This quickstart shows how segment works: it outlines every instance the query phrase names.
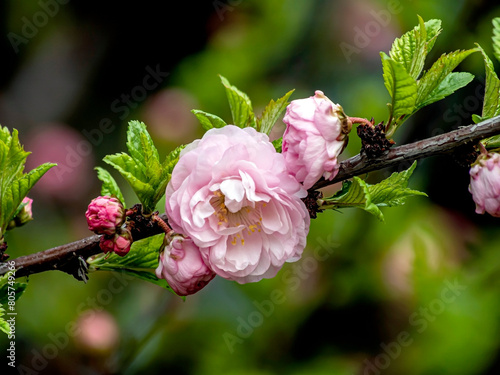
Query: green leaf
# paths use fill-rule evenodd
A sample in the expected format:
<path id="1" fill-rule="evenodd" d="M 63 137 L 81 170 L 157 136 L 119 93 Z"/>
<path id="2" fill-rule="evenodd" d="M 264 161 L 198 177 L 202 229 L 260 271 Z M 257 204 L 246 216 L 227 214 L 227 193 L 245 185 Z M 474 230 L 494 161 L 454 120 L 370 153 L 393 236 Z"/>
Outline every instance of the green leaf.
<path id="1" fill-rule="evenodd" d="M 15 299 L 13 300 L 18 300 L 25 291 L 28 285 L 27 281 L 25 282 L 15 281 L 9 280 L 9 272 L 0 278 L 0 305 L 7 305 L 9 300 L 8 297 L 10 293 L 14 292 Z"/>
<path id="2" fill-rule="evenodd" d="M 427 51 L 427 34 L 425 25 L 422 18 L 418 15 L 419 25 L 412 30 L 404 34 L 400 38 L 396 38 L 392 45 L 389 55 L 392 60 L 401 64 L 412 78 L 417 79 L 423 68 Z"/>
<path id="3" fill-rule="evenodd" d="M 168 173 L 170 176 L 172 172 L 179 159 L 181 151 L 186 147 L 185 145 L 181 145 L 176 148 L 168 154 L 164 162 L 163 163 L 162 168 L 166 171 L 164 172 Z"/>
<path id="4" fill-rule="evenodd" d="M 403 205 L 407 197 L 416 195 L 421 196 L 428 196 L 423 192 L 407 188 L 409 180 L 418 163 L 415 161 L 410 168 L 402 172 L 395 172 L 390 177 L 375 185 L 370 185 L 370 192 L 372 197 L 372 201 L 379 206 L 387 206 L 389 207 Z"/>
<path id="5" fill-rule="evenodd" d="M 11 136 L 7 128 L 3 128 L 2 134 L 3 134 L 1 142 L 0 165 L 1 175 L 0 184 L 0 188 L 4 189 L 7 186 L 17 177 L 22 174 L 27 157 L 31 152 L 25 152 L 18 139 L 18 131 L 14 128 Z"/>
<path id="6" fill-rule="evenodd" d="M 213 128 L 220 128 L 226 126 L 226 124 L 224 120 L 217 116 L 200 110 L 192 110 L 191 112 L 195 115 L 200 122 L 203 128 L 208 131 L 209 130 Z"/>
<path id="7" fill-rule="evenodd" d="M 487 150 L 488 149 L 496 149 L 500 148 L 500 135 L 496 135 L 496 136 L 491 137 L 483 140 L 481 141 Z"/>
<path id="8" fill-rule="evenodd" d="M 163 248 L 163 243 L 165 234 L 159 234 L 132 243 L 131 249 L 126 256 L 121 257 L 113 253 L 107 255 L 103 254 L 99 254 L 88 259 L 89 267 L 90 271 L 95 271 L 99 270 L 104 271 L 124 272 L 128 274 L 160 286 L 173 292 L 166 281 L 157 277 L 154 271 L 158 266 L 159 251 Z"/>
<path id="9" fill-rule="evenodd" d="M 0 127 L 0 228 L 0 241 L 8 224 L 18 211 L 22 201 L 37 181 L 51 168 L 57 164 L 46 163 L 38 167 L 26 174 L 23 171 L 25 166 L 26 158 L 30 153 L 25 151 L 19 141 L 17 129 L 13 129 L 12 135 L 7 127 Z"/>
<path id="10" fill-rule="evenodd" d="M 165 235 L 164 233 L 145 238 L 132 243 L 129 253 L 125 256 L 119 256 L 115 253 L 105 254 L 99 254 L 89 259 L 88 262 L 91 268 L 100 269 L 106 268 L 109 269 L 120 268 L 139 269 L 156 269 L 158 265 L 159 250 L 162 246 Z"/>
<path id="11" fill-rule="evenodd" d="M 127 166 L 129 167 L 135 164 L 135 167 L 127 170 L 131 173 L 139 180 L 156 190 L 157 185 L 162 183 L 162 170 L 158 151 L 154 144 L 152 139 L 143 122 L 135 121 L 130 121 L 127 132 L 127 147 L 132 160 L 128 159 Z M 142 199 L 148 200 L 143 195 Z"/>
<path id="12" fill-rule="evenodd" d="M 281 136 L 280 138 L 273 141 L 272 142 L 273 145 L 278 153 L 281 153 L 282 151 L 282 142 L 283 140 Z"/>
<path id="13" fill-rule="evenodd" d="M 4 332 L 6 335 L 10 335 L 11 331 L 10 326 L 7 322 L 3 316 L 5 312 L 5 311 L 0 303 L 0 331 Z"/>
<path id="14" fill-rule="evenodd" d="M 110 165 L 120 172 L 125 179 L 129 182 L 129 180 L 137 180 L 143 182 L 148 181 L 144 171 L 135 161 L 131 156 L 127 154 L 122 152 L 122 153 L 113 154 L 105 156 L 103 160 Z"/>
<path id="15" fill-rule="evenodd" d="M 442 31 L 441 24 L 442 24 L 441 20 L 437 19 L 432 19 L 426 22 L 425 21 L 425 25 L 427 36 L 427 49 L 426 53 L 428 54 L 432 49 L 438 36 L 441 32 Z"/>
<path id="16" fill-rule="evenodd" d="M 291 90 L 282 97 L 277 100 L 278 101 L 271 100 L 264 110 L 261 117 L 257 119 L 257 124 L 256 129 L 261 132 L 269 135 L 276 122 L 277 122 L 283 112 L 289 104 L 288 99 L 295 90 Z"/>
<path id="17" fill-rule="evenodd" d="M 129 122 L 127 133 L 127 147 L 130 155 L 137 165 L 143 167 L 143 171 L 147 175 L 149 171 L 159 167 L 159 154 L 148 132 L 145 123 L 133 120 Z"/>
<path id="18" fill-rule="evenodd" d="M 458 50 L 447 54 L 443 54 L 431 67 L 418 82 L 416 106 L 415 111 L 423 107 L 425 102 L 427 103 L 435 90 L 443 83 L 447 77 L 463 60 L 471 54 L 479 50 L 475 47 L 474 49 L 464 50 Z M 447 87 L 441 87 L 439 90 L 443 92 L 447 91 Z"/>
<path id="19" fill-rule="evenodd" d="M 116 181 L 108 171 L 100 167 L 94 167 L 97 172 L 99 181 L 102 181 L 101 194 L 104 196 L 111 196 L 115 197 L 120 200 L 121 203 L 126 207 L 124 198 L 122 193 Z"/>
<path id="20" fill-rule="evenodd" d="M 493 64 L 483 49 L 478 45 L 483 56 L 485 64 L 486 75 L 485 92 L 483 102 L 482 116 L 480 116 L 475 114 L 471 116 L 475 124 L 493 117 L 500 115 L 500 81 L 494 70 Z M 481 141 L 486 149 L 496 149 L 500 148 L 500 135 L 496 135 Z"/>
<path id="21" fill-rule="evenodd" d="M 12 181 L 9 186 L 5 187 L 0 193 L 1 197 L 0 205 L 1 209 L 0 220 L 0 226 L 3 230 L 5 224 L 7 224 L 14 216 L 17 211 L 19 206 L 30 190 L 46 172 L 57 164 L 49 163 L 45 163 L 32 170 L 26 174 L 22 174 Z"/>
<path id="22" fill-rule="evenodd" d="M 372 199 L 370 194 L 369 185 L 358 177 L 354 177 L 352 181 L 344 181 L 343 184 L 340 196 L 335 196 L 335 199 L 327 200 L 329 205 L 333 204 L 334 208 L 358 207 L 368 212 L 377 217 L 380 221 L 384 221 L 383 215 L 377 205 L 372 202 Z"/>
<path id="23" fill-rule="evenodd" d="M 13 276 L 9 271 L 5 275 L 0 277 L 0 330 L 8 335 L 10 334 L 10 326 L 7 322 L 3 316 L 5 312 L 2 306 L 4 306 L 9 310 L 9 301 L 15 301 L 19 299 L 24 292 L 27 286 L 27 282 L 20 282 L 16 280 L 13 280 Z M 14 296 L 14 299 L 9 300 L 9 296 Z"/>
<path id="24" fill-rule="evenodd" d="M 452 72 L 446 76 L 442 82 L 428 95 L 426 100 L 418 104 L 414 111 L 415 112 L 419 109 L 424 107 L 435 102 L 443 99 L 448 96 L 452 94 L 457 90 L 465 86 L 469 83 L 474 79 L 474 75 L 467 72 Z"/>
<path id="25" fill-rule="evenodd" d="M 485 120 L 480 116 L 476 114 L 472 114 L 472 116 L 471 116 L 474 123 L 476 124 L 481 122 Z"/>
<path id="26" fill-rule="evenodd" d="M 441 21 L 437 19 L 433 19 L 426 22 L 418 15 L 419 25 L 404 34 L 400 38 L 396 38 L 392 45 L 389 55 L 391 59 L 401 64 L 413 79 L 417 79 L 422 71 L 427 54 L 432 48 L 438 35 L 441 31 Z"/>
<path id="27" fill-rule="evenodd" d="M 104 157 L 104 161 L 118 170 L 118 171 L 130 185 L 142 204 L 145 212 L 152 212 L 155 208 L 156 203 L 153 198 L 156 191 L 147 181 L 148 180 L 144 174 L 143 170 L 137 165 L 130 155 L 123 153 L 108 155 Z"/>
<path id="28" fill-rule="evenodd" d="M 493 63 L 484 50 L 479 44 L 476 44 L 482 54 L 484 62 L 485 68 L 485 92 L 483 102 L 483 106 L 482 110 L 481 121 L 494 117 L 500 114 L 500 81 L 494 69 Z"/>
<path id="29" fill-rule="evenodd" d="M 500 17 L 499 17 L 492 19 L 493 29 L 493 35 L 492 39 L 493 45 L 494 55 L 499 62 L 500 62 Z"/>
<path id="30" fill-rule="evenodd" d="M 324 203 L 321 206 L 322 209 L 336 209 L 350 207 L 358 207 L 372 214 L 382 221 L 384 220 L 383 214 L 378 207 L 389 207 L 403 205 L 408 197 L 417 195 L 426 196 L 426 194 L 422 192 L 408 188 L 408 182 L 416 166 L 416 161 L 409 169 L 402 172 L 395 172 L 388 178 L 375 185 L 371 185 L 362 180 L 358 177 L 354 177 L 352 181 L 344 181 L 341 191 L 340 191 L 332 197 L 324 199 Z"/>
<path id="31" fill-rule="evenodd" d="M 242 128 L 247 127 L 256 127 L 256 122 L 251 102 L 248 96 L 234 86 L 232 86 L 226 78 L 222 76 L 220 76 L 222 83 L 226 89 L 226 93 L 229 103 L 234 125 Z"/>
<path id="32" fill-rule="evenodd" d="M 397 119 L 403 116 L 411 114 L 415 106 L 415 102 L 417 97 L 417 85 L 414 79 L 408 74 L 403 65 L 391 59 L 383 52 L 381 52 L 384 82 L 385 86 L 390 94 L 392 100 L 390 104 L 390 117 Z"/>
<path id="33" fill-rule="evenodd" d="M 117 170 L 131 186 L 143 206 L 144 213 L 150 213 L 154 211 L 158 202 L 163 196 L 171 175 L 172 170 L 177 162 L 179 153 L 183 146 L 177 149 L 167 157 L 164 163 L 160 163 L 158 152 L 148 132 L 144 123 L 136 121 L 130 121 L 127 133 L 127 147 L 130 154 L 124 153 L 120 153 L 106 156 L 102 159 Z M 118 193 L 116 183 L 110 182 L 106 189 L 113 192 Z M 109 180 L 107 175 L 104 179 Z"/>

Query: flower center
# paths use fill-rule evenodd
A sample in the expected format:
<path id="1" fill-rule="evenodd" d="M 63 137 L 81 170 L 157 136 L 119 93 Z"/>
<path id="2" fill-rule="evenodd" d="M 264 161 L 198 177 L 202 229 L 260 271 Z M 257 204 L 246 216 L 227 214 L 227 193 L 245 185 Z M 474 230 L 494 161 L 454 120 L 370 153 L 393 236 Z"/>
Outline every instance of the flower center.
<path id="1" fill-rule="evenodd" d="M 216 190 L 210 202 L 215 211 L 213 215 L 217 218 L 217 225 L 219 229 L 239 228 L 239 230 L 230 235 L 232 245 L 236 245 L 239 240 L 241 245 L 245 245 L 245 236 L 250 235 L 256 232 L 261 232 L 262 217 L 261 214 L 261 206 L 265 206 L 266 202 L 256 202 L 253 208 L 246 199 L 239 211 L 232 212 L 228 209 L 225 203 L 225 197 L 220 190 Z"/>

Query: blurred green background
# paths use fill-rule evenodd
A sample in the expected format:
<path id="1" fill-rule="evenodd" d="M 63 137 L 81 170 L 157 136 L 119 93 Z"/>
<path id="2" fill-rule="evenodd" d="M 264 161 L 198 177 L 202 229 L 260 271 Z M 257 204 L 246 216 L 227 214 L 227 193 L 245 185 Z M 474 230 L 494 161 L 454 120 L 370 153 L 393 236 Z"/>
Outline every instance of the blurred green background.
<path id="1" fill-rule="evenodd" d="M 275 278 L 244 286 L 218 278 L 185 302 L 159 287 L 106 272 L 93 273 L 86 285 L 61 272 L 49 272 L 30 276 L 28 289 L 16 305 L 16 370 L 4 370 L 22 374 L 303 374 L 376 375 L 380 374 L 441 375 L 499 374 L 500 370 L 500 219 L 475 214 L 468 188 L 468 170 L 444 155 L 420 161 L 410 186 L 427 192 L 430 198 L 412 197 L 404 207 L 384 209 L 385 224 L 359 209 L 324 213 L 312 222 L 307 248 L 301 261 L 286 265 Z M 147 0 L 139 2 L 56 0 L 0 1 L 0 124 L 20 131 L 21 142 L 31 154 L 29 168 L 46 161 L 59 162 L 59 168 L 50 171 L 31 192 L 35 221 L 8 234 L 9 252 L 13 258 L 90 236 L 84 216 L 87 204 L 101 190 L 93 166 L 104 166 L 102 156 L 125 150 L 126 122 L 135 118 L 147 124 L 162 154 L 203 134 L 191 109 L 200 109 L 230 120 L 228 106 L 218 73 L 249 95 L 258 114 L 268 102 L 295 88 L 292 100 L 310 96 L 318 89 L 343 106 L 348 115 L 386 120 L 388 96 L 383 84 L 379 51 L 388 51 L 394 38 L 416 25 L 418 16 L 443 20 L 443 31 L 428 59 L 427 66 L 443 53 L 480 44 L 491 55 L 491 19 L 500 15 L 500 6 L 485 0 L 396 0 L 330 1 L 322 0 L 212 1 L 159 3 Z M 471 114 L 480 113 L 485 71 L 480 54 L 473 54 L 458 68 L 477 75 L 472 83 L 449 98 L 417 113 L 395 136 L 399 145 L 471 124 Z M 361 143 L 353 131 L 344 158 L 357 154 Z M 393 171 L 371 173 L 369 181 L 378 181 Z M 1 336 L 2 366 L 9 340 Z M 124 183 L 128 202 L 136 202 Z M 279 123 L 275 136 L 285 126 Z"/>

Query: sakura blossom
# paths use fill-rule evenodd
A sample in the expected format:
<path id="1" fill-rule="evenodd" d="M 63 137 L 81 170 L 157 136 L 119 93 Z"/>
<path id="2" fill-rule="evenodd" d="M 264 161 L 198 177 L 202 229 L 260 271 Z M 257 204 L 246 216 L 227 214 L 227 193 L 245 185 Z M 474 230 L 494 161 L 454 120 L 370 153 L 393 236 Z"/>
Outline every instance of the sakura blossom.
<path id="1" fill-rule="evenodd" d="M 332 102 L 322 91 L 316 90 L 314 96 L 308 98 L 295 100 L 288 105 L 283 121 L 287 126 L 283 136 L 282 152 L 288 169 L 295 176 L 298 181 L 303 183 L 304 188 L 309 189 L 323 176 L 327 181 L 332 179 L 338 174 L 338 156 L 343 150 L 347 142 L 347 136 L 351 129 L 352 124 L 343 111 L 341 106 Z"/>
<path id="2" fill-rule="evenodd" d="M 166 212 L 172 229 L 191 238 L 194 244 L 199 247 L 202 258 L 207 266 L 220 277 L 242 283 L 254 282 L 275 276 L 285 263 L 296 261 L 301 257 L 305 245 L 310 222 L 309 214 L 301 198 L 306 197 L 306 192 L 298 181 L 288 172 L 283 155 L 277 152 L 267 136 L 251 128 L 240 128 L 233 125 L 207 131 L 204 136 L 188 145 L 182 152 L 166 190 Z"/>

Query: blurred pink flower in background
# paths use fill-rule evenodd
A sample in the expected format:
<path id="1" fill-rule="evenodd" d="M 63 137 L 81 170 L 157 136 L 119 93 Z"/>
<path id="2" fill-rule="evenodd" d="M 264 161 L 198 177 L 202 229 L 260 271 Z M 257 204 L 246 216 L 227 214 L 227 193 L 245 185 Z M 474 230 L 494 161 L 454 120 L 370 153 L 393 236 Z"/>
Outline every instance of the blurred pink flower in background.
<path id="1" fill-rule="evenodd" d="M 196 99 L 185 90 L 174 88 L 169 88 L 161 91 L 150 96 L 145 103 L 143 109 L 143 117 L 145 122 L 153 135 L 170 142 L 179 143 L 188 143 L 193 139 L 193 135 L 201 128 L 198 121 L 190 111 L 198 106 Z"/>
<path id="2" fill-rule="evenodd" d="M 166 190 L 166 210 L 172 230 L 189 236 L 200 249 L 204 261 L 218 276 L 241 283 L 253 282 L 274 277 L 285 262 L 298 260 L 304 249 L 310 221 L 309 214 L 301 198 L 306 197 L 306 192 L 287 170 L 283 156 L 277 152 L 266 135 L 249 128 L 242 129 L 232 125 L 209 130 L 202 138 L 191 143 L 182 152 Z"/>
<path id="3" fill-rule="evenodd" d="M 112 351 L 118 345 L 119 339 L 119 329 L 113 316 L 109 313 L 103 310 L 88 310 L 77 319 L 77 332 L 80 333 L 75 336 L 75 340 L 78 347 L 88 352 L 99 353 L 106 353 Z"/>
<path id="4" fill-rule="evenodd" d="M 27 160 L 26 169 L 30 170 L 45 162 L 53 162 L 59 164 L 46 173 L 34 187 L 33 191 L 56 200 L 66 202 L 72 202 L 80 200 L 91 188 L 95 179 L 94 160 L 91 143 L 79 132 L 64 124 L 50 123 L 39 125 L 38 129 L 29 133 L 24 148 L 32 153 Z"/>
<path id="5" fill-rule="evenodd" d="M 332 2 L 331 7 L 331 20 L 330 24 L 331 30 L 330 39 L 338 48 L 334 50 L 342 53 L 347 63 L 355 61 L 375 64 L 380 62 L 379 52 L 389 50 L 395 38 L 401 35 L 399 15 L 404 9 L 403 2 L 397 1 L 391 1 L 385 3 L 370 0 L 355 1 Z"/>

